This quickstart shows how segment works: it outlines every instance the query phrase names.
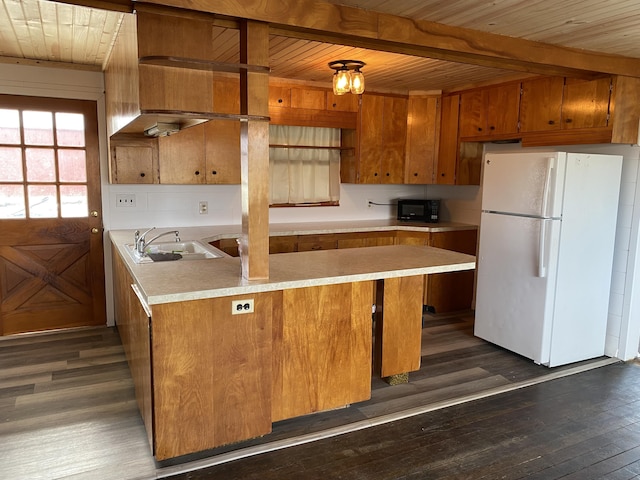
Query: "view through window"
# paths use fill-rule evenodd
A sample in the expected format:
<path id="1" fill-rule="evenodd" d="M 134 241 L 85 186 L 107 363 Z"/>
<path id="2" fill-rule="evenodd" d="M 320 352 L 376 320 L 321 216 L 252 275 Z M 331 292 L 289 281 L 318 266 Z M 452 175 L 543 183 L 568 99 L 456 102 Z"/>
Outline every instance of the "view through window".
<path id="1" fill-rule="evenodd" d="M 54 111 L 26 110 L 14 109 L 0 109 L 0 219 L 51 218 L 61 218 L 88 217 L 87 171 L 85 141 L 85 120 L 83 114 Z"/>

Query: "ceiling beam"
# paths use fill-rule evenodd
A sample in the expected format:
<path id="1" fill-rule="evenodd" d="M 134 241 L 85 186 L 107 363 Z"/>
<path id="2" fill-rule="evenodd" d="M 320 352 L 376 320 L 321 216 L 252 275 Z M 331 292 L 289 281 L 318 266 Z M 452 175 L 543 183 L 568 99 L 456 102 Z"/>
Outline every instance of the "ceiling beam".
<path id="1" fill-rule="evenodd" d="M 138 4 L 146 3 L 194 10 L 232 17 L 262 21 L 278 28 L 279 33 L 302 37 L 306 34 L 317 40 L 319 35 L 328 42 L 397 53 L 403 53 L 442 60 L 549 75 L 588 77 L 596 73 L 616 74 L 640 78 L 640 59 L 553 45 L 440 24 L 433 22 L 412 19 L 329 3 L 321 0 L 241 0 L 137 0 Z"/>

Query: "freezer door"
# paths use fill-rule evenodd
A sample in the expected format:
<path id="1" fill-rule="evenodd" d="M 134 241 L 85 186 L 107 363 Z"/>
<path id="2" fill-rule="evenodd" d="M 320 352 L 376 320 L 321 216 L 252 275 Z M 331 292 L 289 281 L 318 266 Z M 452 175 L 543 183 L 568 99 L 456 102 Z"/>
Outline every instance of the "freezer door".
<path id="1" fill-rule="evenodd" d="M 489 153 L 485 155 L 484 162 L 482 205 L 482 211 L 503 212 L 529 216 L 559 218 L 562 210 L 562 193 L 566 160 L 566 153 L 552 152 L 519 153 Z"/>
<path id="2" fill-rule="evenodd" d="M 558 249 L 561 221 L 486 213 L 482 213 L 477 278 L 475 335 L 542 364 L 547 364 L 549 360 Z"/>

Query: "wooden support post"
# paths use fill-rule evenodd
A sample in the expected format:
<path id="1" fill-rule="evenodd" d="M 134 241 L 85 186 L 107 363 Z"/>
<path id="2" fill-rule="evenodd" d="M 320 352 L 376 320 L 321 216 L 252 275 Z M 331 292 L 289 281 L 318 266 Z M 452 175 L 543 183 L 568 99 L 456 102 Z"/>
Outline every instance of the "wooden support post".
<path id="1" fill-rule="evenodd" d="M 421 356 L 422 312 L 422 303 L 424 283 L 423 275 L 409 277 L 391 278 L 379 281 L 377 286 L 374 367 L 375 371 L 391 385 L 408 382 L 408 373 L 419 369 Z"/>
<path id="2" fill-rule="evenodd" d="M 241 186 L 242 208 L 242 235 L 240 241 L 243 277 L 247 279 L 264 279 L 269 277 L 269 122 L 262 120 L 241 121 Z M 240 71 L 240 112 L 244 115 L 268 116 L 268 73 L 249 72 L 245 69 Z M 243 20 L 240 26 L 240 61 L 245 64 L 263 66 L 268 66 L 269 29 L 267 24 Z"/>

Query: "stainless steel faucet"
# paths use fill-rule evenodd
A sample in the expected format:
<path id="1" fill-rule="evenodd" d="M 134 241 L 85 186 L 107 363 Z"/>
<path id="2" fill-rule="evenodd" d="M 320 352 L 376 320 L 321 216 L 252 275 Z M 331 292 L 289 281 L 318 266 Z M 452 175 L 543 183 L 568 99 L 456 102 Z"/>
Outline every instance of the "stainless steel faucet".
<path id="1" fill-rule="evenodd" d="M 145 247 L 149 246 L 152 242 L 166 235 L 175 234 L 175 242 L 180 242 L 179 231 L 177 230 L 169 231 L 161 233 L 152 238 L 148 241 L 146 241 L 146 235 L 157 227 L 152 227 L 141 234 L 137 229 L 134 235 L 134 239 L 135 249 L 137 253 L 141 256 L 145 256 Z"/>

